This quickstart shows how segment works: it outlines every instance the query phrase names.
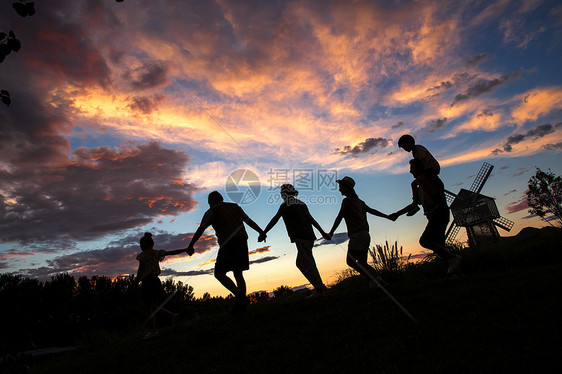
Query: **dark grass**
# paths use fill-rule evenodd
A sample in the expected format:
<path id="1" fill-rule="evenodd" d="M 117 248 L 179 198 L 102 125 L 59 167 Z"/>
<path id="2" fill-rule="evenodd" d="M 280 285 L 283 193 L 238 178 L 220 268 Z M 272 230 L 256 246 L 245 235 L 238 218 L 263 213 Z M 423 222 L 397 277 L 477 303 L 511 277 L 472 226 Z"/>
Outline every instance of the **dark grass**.
<path id="1" fill-rule="evenodd" d="M 560 372 L 562 368 L 562 251 L 561 238 L 558 234 L 480 250 L 463 251 L 463 276 L 452 279 L 445 277 L 446 264 L 437 261 L 408 267 L 387 289 L 420 321 L 415 325 L 379 290 L 369 290 L 368 280 L 356 277 L 348 278 L 331 288 L 328 298 L 308 299 L 298 293 L 251 305 L 246 315 L 235 317 L 228 313 L 231 303 L 206 315 L 194 312 L 177 327 L 162 329 L 159 339 L 142 341 L 142 330 L 132 331 L 130 336 L 120 336 L 107 332 L 92 337 L 85 346 L 73 352 L 42 358 L 21 358 L 3 369 L 33 373 L 108 373 L 119 372 L 152 373 L 177 372 L 210 373 L 375 372 L 379 373 L 540 372 Z"/>

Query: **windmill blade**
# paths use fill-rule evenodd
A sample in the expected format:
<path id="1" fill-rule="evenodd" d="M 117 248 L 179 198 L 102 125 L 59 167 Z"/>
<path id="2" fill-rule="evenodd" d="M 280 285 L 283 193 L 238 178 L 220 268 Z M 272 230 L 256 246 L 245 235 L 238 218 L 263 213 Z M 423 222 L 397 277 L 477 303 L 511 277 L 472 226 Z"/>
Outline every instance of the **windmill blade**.
<path id="1" fill-rule="evenodd" d="M 479 194 L 484 184 L 490 175 L 492 170 L 494 166 L 488 163 L 484 162 L 484 163 L 477 175 L 473 183 L 470 188 L 470 191 L 475 193 L 477 195 Z"/>
<path id="2" fill-rule="evenodd" d="M 493 220 L 493 223 L 497 226 L 509 232 L 512 228 L 514 226 L 514 222 L 506 218 L 502 217 L 498 217 Z"/>
<path id="3" fill-rule="evenodd" d="M 449 244 L 453 244 L 456 237 L 462 226 L 458 226 L 454 220 L 449 227 L 449 228 L 446 233 L 445 240 L 446 244 L 451 245 Z"/>
<path id="4" fill-rule="evenodd" d="M 447 203 L 450 207 L 451 204 L 457 196 L 457 195 L 446 189 L 445 188 L 445 192 Z"/>

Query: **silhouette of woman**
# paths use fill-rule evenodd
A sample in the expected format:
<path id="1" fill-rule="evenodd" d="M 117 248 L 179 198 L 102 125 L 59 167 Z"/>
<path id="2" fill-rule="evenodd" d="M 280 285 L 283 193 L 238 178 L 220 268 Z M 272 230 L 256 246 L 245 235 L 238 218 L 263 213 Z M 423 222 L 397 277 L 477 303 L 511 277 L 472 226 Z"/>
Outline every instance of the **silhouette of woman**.
<path id="1" fill-rule="evenodd" d="M 306 278 L 314 287 L 313 294 L 309 297 L 324 296 L 326 293 L 326 287 L 323 283 L 315 262 L 312 251 L 316 238 L 313 231 L 313 225 L 325 239 L 329 240 L 330 236 L 324 231 L 318 223 L 311 215 L 306 204 L 297 198 L 298 192 L 292 184 L 283 184 L 280 189 L 281 196 L 284 201 L 280 206 L 278 211 L 264 230 L 264 234 L 259 236 L 258 241 L 264 241 L 266 233 L 274 227 L 282 216 L 291 242 L 295 243 L 297 250 L 296 266 Z"/>

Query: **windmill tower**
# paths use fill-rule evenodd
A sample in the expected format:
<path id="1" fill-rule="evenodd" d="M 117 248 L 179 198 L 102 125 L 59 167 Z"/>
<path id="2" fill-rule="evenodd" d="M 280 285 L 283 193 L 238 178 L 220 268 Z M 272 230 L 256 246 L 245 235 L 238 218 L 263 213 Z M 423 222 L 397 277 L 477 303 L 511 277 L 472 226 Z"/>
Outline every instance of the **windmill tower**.
<path id="1" fill-rule="evenodd" d="M 500 238 L 497 226 L 509 232 L 515 223 L 506 218 L 500 216 L 497 206 L 493 198 L 479 194 L 492 171 L 494 166 L 485 162 L 477 175 L 469 190 L 462 189 L 456 195 L 451 192 L 446 190 L 447 201 L 450 205 L 450 209 L 453 216 L 453 220 L 446 233 L 446 243 L 451 245 L 462 227 L 466 228 L 468 238 L 469 246 L 474 247 L 495 241 Z"/>

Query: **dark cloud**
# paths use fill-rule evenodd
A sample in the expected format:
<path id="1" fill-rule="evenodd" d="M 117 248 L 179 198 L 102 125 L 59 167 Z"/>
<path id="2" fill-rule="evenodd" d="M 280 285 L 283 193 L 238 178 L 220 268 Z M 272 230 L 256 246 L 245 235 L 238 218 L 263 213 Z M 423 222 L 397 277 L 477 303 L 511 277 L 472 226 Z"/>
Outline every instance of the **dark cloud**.
<path id="1" fill-rule="evenodd" d="M 160 275 L 166 277 L 170 277 L 187 276 L 192 277 L 190 276 L 207 275 L 211 275 L 215 272 L 213 268 L 205 270 L 179 271 L 167 268 L 162 270 Z"/>
<path id="2" fill-rule="evenodd" d="M 136 90 L 143 90 L 161 86 L 167 84 L 169 81 L 163 62 L 148 62 L 131 71 L 126 72 L 123 76 L 124 79 L 130 82 L 131 87 Z"/>
<path id="3" fill-rule="evenodd" d="M 251 255 L 263 253 L 271 252 L 271 246 L 263 246 L 265 247 L 261 247 L 251 251 L 250 250 L 248 254 Z"/>
<path id="4" fill-rule="evenodd" d="M 487 58 L 487 54 L 485 53 L 481 53 L 479 54 L 471 57 L 466 61 L 466 65 L 469 66 L 475 66 L 479 64 L 479 63 L 483 61 Z"/>
<path id="5" fill-rule="evenodd" d="M 162 98 L 161 96 L 156 96 L 148 97 L 142 96 L 144 97 L 133 97 L 130 104 L 128 106 L 130 110 L 136 113 L 143 114 L 147 115 L 158 109 L 158 104 L 161 102 Z"/>
<path id="6" fill-rule="evenodd" d="M 427 91 L 431 95 L 426 99 L 430 100 L 435 97 L 439 96 L 442 92 L 451 88 L 458 84 L 469 81 L 475 77 L 466 72 L 462 73 L 455 73 L 451 80 L 443 81 L 438 85 L 427 89 Z"/>
<path id="7" fill-rule="evenodd" d="M 485 109 L 478 113 L 477 116 L 478 118 L 485 117 L 491 117 L 495 114 L 489 109 Z"/>
<path id="8" fill-rule="evenodd" d="M 384 148 L 388 146 L 390 142 L 390 140 L 382 138 L 367 138 L 365 141 L 358 144 L 353 147 L 347 145 L 342 149 L 338 148 L 337 147 L 333 153 L 343 155 L 350 155 L 355 157 L 362 153 L 366 153 L 375 148 Z"/>
<path id="9" fill-rule="evenodd" d="M 458 103 L 462 101 L 468 100 L 479 96 L 485 93 L 489 92 L 494 88 L 501 85 L 510 80 L 519 77 L 521 73 L 515 72 L 517 73 L 508 74 L 492 80 L 482 80 L 470 86 L 469 87 L 465 94 L 459 94 L 455 96 L 450 106 L 453 106 Z"/>
<path id="10" fill-rule="evenodd" d="M 5 8 L 0 17 L 0 22 L 4 27 L 15 30 L 18 37 L 22 42 L 22 53 L 9 57 L 29 73 L 16 75 L 21 78 L 29 75 L 34 72 L 41 72 L 42 84 L 63 80 L 78 85 L 98 85 L 107 88 L 111 83 L 110 70 L 103 55 L 101 45 L 106 42 L 100 38 L 92 38 L 93 19 L 104 24 L 108 32 L 112 27 L 117 28 L 120 22 L 115 18 L 114 13 L 106 11 L 93 2 L 80 4 L 70 1 L 58 1 L 54 4 L 50 4 L 37 10 L 37 16 L 32 17 L 33 22 L 25 22 L 14 14 L 13 9 Z M 88 22 L 75 16 L 82 13 L 90 15 Z"/>
<path id="11" fill-rule="evenodd" d="M 554 144 L 550 143 L 543 146 L 543 149 L 550 151 L 562 151 L 562 142 L 561 142 Z"/>
<path id="12" fill-rule="evenodd" d="M 444 128 L 447 124 L 447 118 L 442 118 L 444 119 L 439 119 L 431 120 L 429 124 L 424 128 L 424 132 L 429 133 L 433 133 L 438 130 Z"/>
<path id="13" fill-rule="evenodd" d="M 347 233 L 337 233 L 335 234 L 334 234 L 331 240 L 327 240 L 323 239 L 319 240 L 318 242 L 314 244 L 314 247 L 316 247 L 324 245 L 339 244 L 343 243 L 349 239 Z"/>
<path id="14" fill-rule="evenodd" d="M 506 193 L 504 193 L 504 196 L 510 195 L 511 194 L 515 192 L 516 192 L 518 191 L 514 189 Z"/>
<path id="15" fill-rule="evenodd" d="M 528 206 L 526 196 L 522 196 L 520 200 L 512 202 L 506 205 L 505 208 L 506 212 L 507 210 L 509 214 L 528 209 Z"/>
<path id="16" fill-rule="evenodd" d="M 277 259 L 281 256 L 265 256 L 267 257 L 258 258 L 260 259 L 253 260 L 249 262 L 250 266 L 252 264 L 262 263 L 272 261 Z"/>
<path id="17" fill-rule="evenodd" d="M 496 155 L 505 152 L 511 152 L 513 149 L 512 145 L 520 143 L 529 138 L 537 139 L 545 136 L 555 131 L 554 127 L 550 124 L 544 124 L 536 127 L 536 128 L 528 130 L 525 134 L 516 134 L 508 137 L 504 143 L 500 148 L 495 149 L 492 153 Z"/>
<path id="18" fill-rule="evenodd" d="M 397 123 L 396 124 L 391 126 L 391 129 L 396 129 L 401 127 L 405 124 L 401 121 Z"/>
<path id="19" fill-rule="evenodd" d="M 76 276 L 87 275 L 103 275 L 113 277 L 122 274 L 134 274 L 139 266 L 136 257 L 140 252 L 139 241 L 142 233 L 133 234 L 112 242 L 104 249 L 82 251 L 56 257 L 46 261 L 47 266 L 31 269 L 24 269 L 20 271 L 23 275 L 40 278 L 47 278 L 56 274 L 66 272 Z M 172 234 L 164 232 L 154 232 L 155 249 L 172 250 L 186 248 L 194 233 Z M 196 246 L 196 253 L 206 253 L 217 245 L 215 236 L 203 235 Z M 187 253 L 169 257 L 174 258 L 188 257 Z"/>
<path id="20" fill-rule="evenodd" d="M 511 175 L 511 177 L 516 177 L 524 174 L 528 172 L 530 170 L 526 168 L 519 168 L 517 172 Z"/>
<path id="21" fill-rule="evenodd" d="M 134 146 L 124 146 L 113 149 L 105 147 L 76 149 L 71 157 L 52 165 L 39 163 L 30 165 L 17 159 L 8 164 L 11 168 L 0 170 L 0 176 L 3 181 L 3 186 L 10 194 L 2 197 L 0 208 L 0 228 L 3 233 L 0 242 L 18 241 L 24 243 L 43 242 L 47 247 L 51 241 L 66 239 L 70 241 L 91 239 L 110 233 L 149 224 L 156 216 L 174 215 L 191 210 L 196 204 L 192 197 L 195 187 L 181 179 L 189 157 L 183 152 L 164 148 L 155 141 L 147 144 Z"/>

